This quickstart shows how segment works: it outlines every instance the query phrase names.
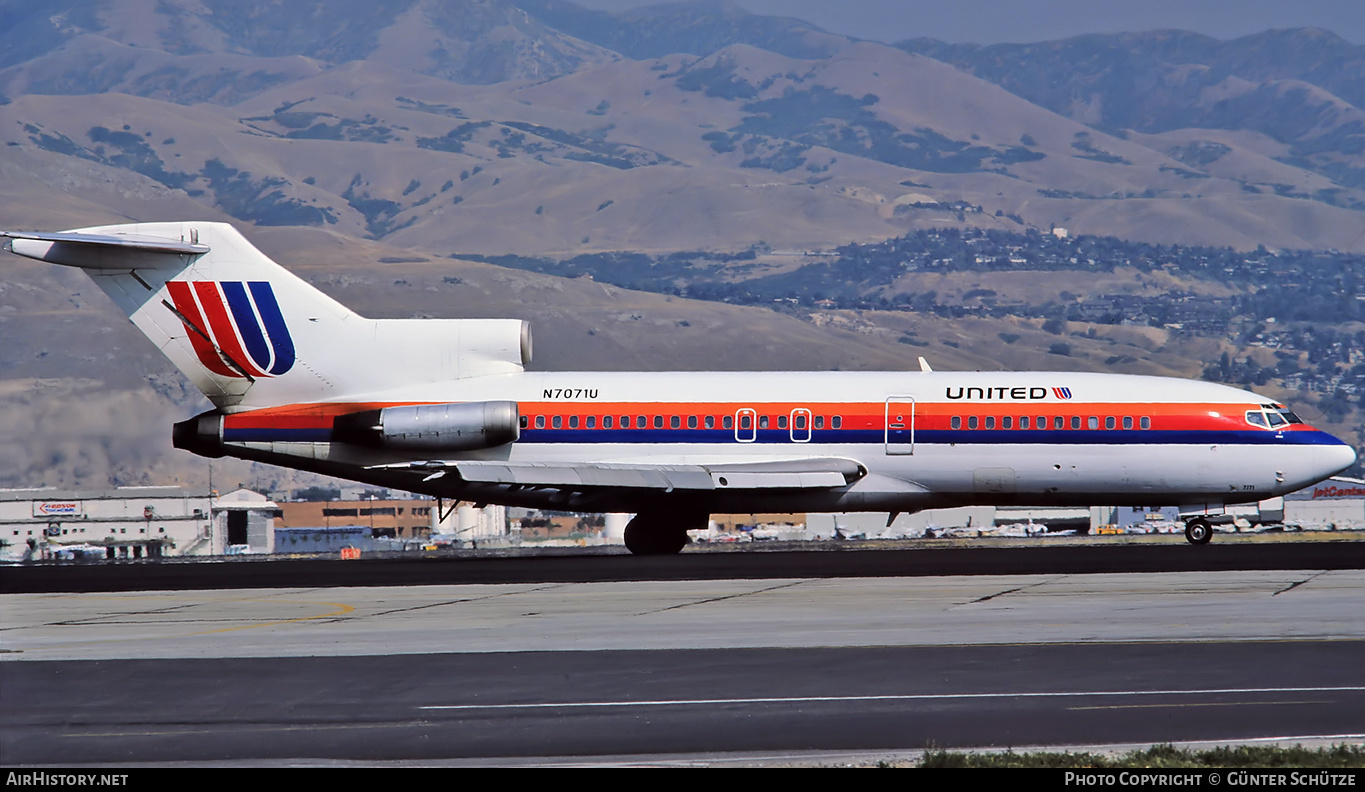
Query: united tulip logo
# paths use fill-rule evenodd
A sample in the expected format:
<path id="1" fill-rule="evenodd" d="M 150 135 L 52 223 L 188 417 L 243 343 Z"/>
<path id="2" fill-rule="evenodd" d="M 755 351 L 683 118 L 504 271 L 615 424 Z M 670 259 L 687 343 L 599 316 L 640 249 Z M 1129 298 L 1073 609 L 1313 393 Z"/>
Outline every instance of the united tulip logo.
<path id="1" fill-rule="evenodd" d="M 195 281 L 166 283 L 174 309 L 185 326 L 198 359 L 212 372 L 221 376 L 252 379 L 282 375 L 290 370 L 295 362 L 295 348 L 271 285 L 263 281 Z"/>

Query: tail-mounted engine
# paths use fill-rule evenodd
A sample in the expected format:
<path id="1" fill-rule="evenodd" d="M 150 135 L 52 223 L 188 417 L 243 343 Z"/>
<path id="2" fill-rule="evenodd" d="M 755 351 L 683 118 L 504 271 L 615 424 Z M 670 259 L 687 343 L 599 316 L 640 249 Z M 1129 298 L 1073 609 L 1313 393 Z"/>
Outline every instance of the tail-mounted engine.
<path id="1" fill-rule="evenodd" d="M 359 411 L 335 416 L 315 405 L 311 409 L 261 410 L 226 415 L 215 410 L 175 424 L 173 434 L 174 446 L 207 457 L 219 457 L 228 453 L 227 447 L 238 444 L 289 443 L 339 443 L 369 448 L 426 453 L 464 451 L 491 448 L 514 442 L 519 439 L 519 410 L 516 401 L 477 402 L 407 405 Z"/>
<path id="2" fill-rule="evenodd" d="M 514 442 L 519 438 L 519 416 L 517 403 L 512 401 L 477 402 L 398 406 L 343 415 L 334 420 L 332 441 L 378 448 L 431 451 L 460 451 L 490 448 Z"/>

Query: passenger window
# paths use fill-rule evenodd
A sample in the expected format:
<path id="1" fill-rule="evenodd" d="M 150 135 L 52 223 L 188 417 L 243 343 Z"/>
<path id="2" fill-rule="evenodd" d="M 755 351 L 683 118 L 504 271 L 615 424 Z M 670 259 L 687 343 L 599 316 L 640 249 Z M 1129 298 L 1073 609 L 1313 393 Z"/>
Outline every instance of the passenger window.
<path id="1" fill-rule="evenodd" d="M 956 430 L 961 428 L 961 416 L 953 416 L 951 419 L 951 428 Z"/>
<path id="2" fill-rule="evenodd" d="M 1112 430 L 1116 428 L 1116 419 L 1112 416 L 1108 416 L 1105 420 L 1105 428 L 1108 430 Z"/>
<path id="3" fill-rule="evenodd" d="M 596 427 L 596 416 L 588 416 L 585 420 L 585 428 L 592 429 Z"/>
<path id="4" fill-rule="evenodd" d="M 836 429 L 840 429 L 842 424 L 842 416 L 835 416 L 831 418 L 831 428 Z"/>
<path id="5" fill-rule="evenodd" d="M 1044 429 L 1044 430 L 1048 428 L 1048 419 L 1044 416 L 1038 416 L 1036 420 L 1036 427 L 1039 429 Z"/>
<path id="6" fill-rule="evenodd" d="M 986 416 L 984 429 L 995 429 L 995 416 Z"/>
<path id="7" fill-rule="evenodd" d="M 1012 424 L 1013 420 L 1011 416 L 1007 416 L 1002 418 L 1001 428 L 1005 429 L 1009 429 L 1013 428 Z"/>
<path id="8" fill-rule="evenodd" d="M 1054 422 L 1053 420 L 1054 429 L 1061 430 L 1065 428 L 1065 418 L 1061 416 L 1054 416 Z"/>
<path id="9" fill-rule="evenodd" d="M 647 416 L 640 415 L 642 416 L 637 416 L 636 428 L 643 429 L 647 428 L 648 424 Z"/>
<path id="10" fill-rule="evenodd" d="M 1022 431 L 1030 428 L 1030 417 L 1026 416 L 1021 416 L 1019 420 L 1019 427 Z"/>
<path id="11" fill-rule="evenodd" d="M 523 415 L 519 417 L 519 426 L 523 429 L 528 428 L 529 424 L 529 416 Z"/>
<path id="12" fill-rule="evenodd" d="M 535 419 L 535 426 L 537 429 L 541 429 L 545 428 L 546 420 L 544 415 L 538 415 Z"/>
<path id="13" fill-rule="evenodd" d="M 715 425 L 715 420 L 714 416 L 708 415 L 704 419 L 704 427 L 707 429 L 713 429 Z"/>
<path id="14" fill-rule="evenodd" d="M 664 420 L 662 416 L 656 415 L 653 422 L 655 429 L 662 429 L 664 425 Z"/>
<path id="15" fill-rule="evenodd" d="M 1145 430 L 1151 428 L 1151 421 L 1150 417 L 1145 417 L 1145 416 L 1140 419 L 1140 427 Z"/>
<path id="16" fill-rule="evenodd" d="M 1125 416 L 1123 420 L 1123 428 L 1126 430 L 1131 430 L 1133 427 L 1133 418 L 1130 416 Z"/>
<path id="17" fill-rule="evenodd" d="M 680 416 L 670 416 L 670 428 L 677 429 L 681 427 L 681 420 Z"/>
<path id="18" fill-rule="evenodd" d="M 816 416 L 814 419 L 814 429 L 824 429 L 824 416 Z"/>
<path id="19" fill-rule="evenodd" d="M 758 426 L 761 429 L 767 429 L 769 425 L 769 416 L 764 415 L 759 417 L 759 421 Z"/>
<path id="20" fill-rule="evenodd" d="M 751 416 L 747 414 L 743 414 L 740 418 L 740 428 L 744 430 L 750 429 L 752 421 Z"/>
<path id="21" fill-rule="evenodd" d="M 696 416 L 689 416 L 687 424 L 689 429 L 696 429 L 698 426 L 698 421 Z"/>
<path id="22" fill-rule="evenodd" d="M 968 428 L 974 430 L 978 428 L 978 420 L 979 420 L 977 416 L 970 416 L 968 419 Z"/>
<path id="23" fill-rule="evenodd" d="M 604 429 L 609 429 L 613 428 L 613 416 L 608 415 L 603 417 L 603 421 L 602 425 Z"/>
<path id="24" fill-rule="evenodd" d="M 1097 416 L 1090 416 L 1087 423 L 1089 429 L 1093 430 L 1099 428 L 1099 422 Z"/>
<path id="25" fill-rule="evenodd" d="M 557 429 L 562 428 L 562 416 L 557 415 L 552 417 L 552 427 Z"/>
<path id="26" fill-rule="evenodd" d="M 806 415 L 800 414 L 794 417 L 794 428 L 801 430 L 806 429 L 807 421 Z"/>
<path id="27" fill-rule="evenodd" d="M 727 415 L 722 418 L 722 427 L 725 429 L 731 429 L 733 426 L 733 420 L 732 416 Z"/>
<path id="28" fill-rule="evenodd" d="M 579 416 L 570 416 L 568 422 L 568 427 L 572 429 L 577 429 L 579 425 Z"/>
<path id="29" fill-rule="evenodd" d="M 1071 416 L 1071 428 L 1074 430 L 1079 430 L 1081 427 L 1081 416 Z"/>
<path id="30" fill-rule="evenodd" d="M 778 416 L 777 420 L 777 424 L 779 429 L 787 429 L 787 416 Z"/>

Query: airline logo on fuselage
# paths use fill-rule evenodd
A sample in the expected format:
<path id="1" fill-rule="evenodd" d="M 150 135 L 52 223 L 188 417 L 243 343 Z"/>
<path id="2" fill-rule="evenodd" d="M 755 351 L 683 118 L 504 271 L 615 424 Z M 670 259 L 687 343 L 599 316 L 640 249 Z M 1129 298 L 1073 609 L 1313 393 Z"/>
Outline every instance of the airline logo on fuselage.
<path id="1" fill-rule="evenodd" d="M 196 281 L 192 282 L 167 282 L 167 289 L 201 363 L 215 374 L 235 378 L 277 376 L 288 372 L 295 364 L 295 348 L 271 285 L 264 281 Z"/>
<path id="2" fill-rule="evenodd" d="M 950 400 L 1042 400 L 1048 398 L 1049 388 L 1032 386 L 1022 387 L 968 387 L 960 386 L 956 388 L 945 387 L 946 398 Z M 1070 388 L 1051 388 L 1054 396 L 1059 399 L 1072 399 Z"/>

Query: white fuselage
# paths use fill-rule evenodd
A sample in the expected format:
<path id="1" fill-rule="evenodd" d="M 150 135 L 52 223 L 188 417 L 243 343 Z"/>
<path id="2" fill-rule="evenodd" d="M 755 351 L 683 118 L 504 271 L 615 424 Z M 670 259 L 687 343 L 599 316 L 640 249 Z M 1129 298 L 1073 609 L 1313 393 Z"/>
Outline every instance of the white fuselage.
<path id="1" fill-rule="evenodd" d="M 1300 489 L 1352 465 L 1355 451 L 1331 436 L 1300 423 L 1270 427 L 1249 422 L 1247 413 L 1269 409 L 1267 400 L 1249 392 L 1210 383 L 1154 377 L 1084 373 L 954 372 L 603 373 L 603 372 L 499 374 L 350 399 L 333 409 L 370 405 L 511 400 L 517 403 L 523 423 L 519 440 L 499 447 L 460 454 L 459 458 L 570 465 L 708 465 L 833 458 L 855 460 L 868 474 L 844 488 L 812 492 L 713 492 L 700 497 L 711 510 L 910 510 L 971 503 L 1066 504 L 1174 504 L 1197 509 L 1258 500 Z M 233 434 L 234 422 L 257 411 L 228 416 L 223 439 L 255 457 L 285 455 L 349 469 L 353 476 L 414 457 L 390 450 L 357 448 L 288 434 Z M 448 495 L 514 503 L 539 503 L 544 492 L 488 489 L 464 492 L 455 489 Z"/>

